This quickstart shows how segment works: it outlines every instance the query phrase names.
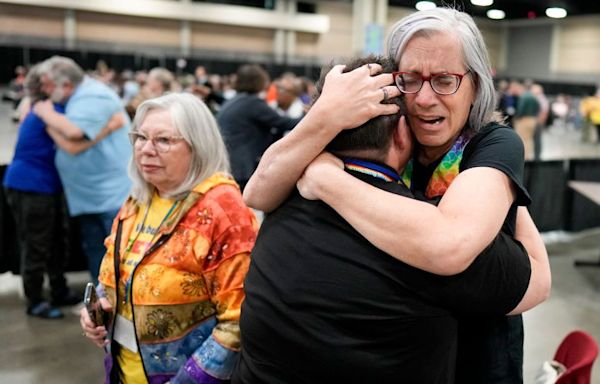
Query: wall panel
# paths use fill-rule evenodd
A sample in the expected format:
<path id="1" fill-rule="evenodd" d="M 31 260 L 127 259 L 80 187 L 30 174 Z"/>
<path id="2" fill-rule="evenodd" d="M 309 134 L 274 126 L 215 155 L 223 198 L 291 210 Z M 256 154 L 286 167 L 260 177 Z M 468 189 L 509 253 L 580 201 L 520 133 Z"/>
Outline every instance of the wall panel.
<path id="1" fill-rule="evenodd" d="M 353 32 L 352 23 L 352 4 L 348 3 L 326 2 L 319 2 L 317 5 L 317 13 L 330 16 L 330 28 L 329 32 L 312 37 L 301 35 L 296 44 L 297 53 L 300 55 L 313 51 L 313 56 L 317 56 L 323 62 L 327 62 L 336 57 L 348 57 L 352 55 L 352 36 Z M 311 43 L 312 39 L 315 45 L 312 49 L 307 45 Z"/>
<path id="2" fill-rule="evenodd" d="M 81 40 L 98 41 L 121 43 L 133 43 L 141 45 L 164 45 L 178 47 L 180 43 L 180 22 L 167 20 L 151 19 L 146 18 L 104 14 L 87 12 L 76 12 L 76 20 L 77 38 Z"/>
<path id="3" fill-rule="evenodd" d="M 503 70 L 506 62 L 504 55 L 505 55 L 504 50 L 506 42 L 504 40 L 506 35 L 503 26 L 496 23 L 490 23 L 477 20 L 477 24 L 480 29 L 487 47 L 492 68 Z"/>
<path id="4" fill-rule="evenodd" d="M 556 45 L 558 50 L 557 72 L 561 72 L 600 73 L 600 68 L 598 65 L 600 58 L 600 17 L 587 17 L 576 20 L 567 20 L 559 26 L 558 41 Z"/>
<path id="5" fill-rule="evenodd" d="M 240 27 L 201 23 L 192 23 L 192 47 L 196 49 L 222 50 L 240 52 L 247 51 L 251 51 L 255 53 L 264 53 L 271 54 L 273 51 L 273 41 L 274 31 L 267 29 Z"/>
<path id="6" fill-rule="evenodd" d="M 48 8 L 30 7 L 18 6 L 14 5 L 0 4 L 0 34 L 32 36 L 41 36 L 49 38 L 64 38 L 64 11 Z"/>
<path id="7" fill-rule="evenodd" d="M 319 42 L 321 39 L 320 35 L 311 33 L 304 33 L 296 32 L 296 55 L 306 57 L 317 57 L 321 55 L 319 51 Z"/>
<path id="8" fill-rule="evenodd" d="M 508 39 L 508 53 L 507 58 L 508 68 L 516 77 L 537 79 L 550 77 L 551 43 L 553 26 L 550 23 L 545 25 L 539 25 L 511 27 Z"/>

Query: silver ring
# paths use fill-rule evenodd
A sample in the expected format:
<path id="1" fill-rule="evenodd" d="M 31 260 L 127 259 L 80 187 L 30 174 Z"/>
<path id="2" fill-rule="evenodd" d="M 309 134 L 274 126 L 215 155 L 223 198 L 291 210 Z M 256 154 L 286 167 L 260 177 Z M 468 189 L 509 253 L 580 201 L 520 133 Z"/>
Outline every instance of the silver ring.
<path id="1" fill-rule="evenodd" d="M 383 92 L 383 102 L 387 102 L 388 100 L 389 95 L 388 94 L 388 90 L 384 87 L 385 88 L 381 88 Z"/>
<path id="2" fill-rule="evenodd" d="M 87 337 L 86 332 L 82 332 L 82 336 L 86 337 L 86 335 Z"/>

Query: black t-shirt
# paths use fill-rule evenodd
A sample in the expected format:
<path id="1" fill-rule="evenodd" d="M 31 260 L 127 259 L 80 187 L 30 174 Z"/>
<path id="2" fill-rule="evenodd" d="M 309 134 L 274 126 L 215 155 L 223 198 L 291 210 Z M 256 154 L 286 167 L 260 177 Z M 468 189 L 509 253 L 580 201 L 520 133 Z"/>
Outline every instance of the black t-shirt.
<path id="1" fill-rule="evenodd" d="M 459 317 L 459 337 L 457 363 L 456 382 L 462 384 L 501 384 L 513 384 L 522 383 L 523 347 L 523 325 L 521 316 L 482 316 L 464 315 Z M 471 139 L 465 148 L 460 166 L 460 171 L 476 167 L 490 167 L 500 170 L 509 177 L 516 189 L 516 201 L 511 205 L 500 234 L 514 236 L 516 221 L 517 206 L 530 204 L 531 200 L 527 191 L 523 185 L 524 163 L 524 154 L 522 141 L 511 128 L 497 124 L 489 124 Z M 426 167 L 414 161 L 412 188 L 415 195 L 422 198 L 428 182 L 441 159 Z M 499 257 L 504 258 L 506 254 L 498 253 Z M 437 204 L 439 199 L 431 202 Z"/>
<path id="2" fill-rule="evenodd" d="M 516 191 L 516 199 L 510 208 L 502 229 L 507 234 L 514 235 L 517 206 L 528 206 L 531 202 L 530 196 L 523 184 L 524 172 L 524 151 L 522 141 L 512 128 L 493 123 L 482 128 L 469 142 L 465 148 L 460 166 L 460 172 L 474 167 L 489 167 L 497 169 L 506 174 L 513 183 Z M 419 200 L 428 200 L 423 196 L 433 173 L 443 157 L 427 165 L 420 164 L 415 158 L 413 165 L 413 173 L 411 187 L 413 193 Z M 437 204 L 440 198 L 430 202 Z"/>
<path id="3" fill-rule="evenodd" d="M 324 202 L 304 200 L 296 191 L 281 207 L 266 218 L 261 227 L 252 255 L 251 265 L 245 281 L 246 297 L 242 307 L 240 323 L 242 339 L 241 357 L 232 378 L 232 383 L 320 383 L 324 382 L 377 383 L 399 382 L 414 383 L 454 383 L 457 325 L 453 312 L 474 311 L 499 314 L 508 312 L 518 304 L 528 285 L 530 271 L 529 260 L 523 257 L 497 257 L 498 253 L 518 254 L 523 252 L 520 244 L 500 235 L 494 242 L 494 252 L 486 252 L 462 274 L 450 277 L 436 276 L 401 263 L 373 246 Z M 398 194 L 411 195 L 403 185 L 383 181 L 363 174 L 351 172 L 355 176 L 375 186 Z"/>

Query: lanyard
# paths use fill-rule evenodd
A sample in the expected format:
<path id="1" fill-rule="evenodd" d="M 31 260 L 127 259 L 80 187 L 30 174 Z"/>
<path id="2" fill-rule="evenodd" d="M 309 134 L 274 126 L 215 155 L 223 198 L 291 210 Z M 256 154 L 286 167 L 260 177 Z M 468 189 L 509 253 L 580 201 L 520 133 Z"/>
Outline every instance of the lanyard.
<path id="1" fill-rule="evenodd" d="M 388 168 L 370 161 L 352 158 L 343 158 L 344 165 L 346 169 L 365 174 L 367 174 L 376 178 L 384 180 L 388 182 L 394 182 L 398 183 L 400 180 L 400 176 L 395 172 Z"/>
<path id="2" fill-rule="evenodd" d="M 132 281 L 135 270 L 144 258 L 144 257 L 152 252 L 166 241 L 171 234 L 166 235 L 162 235 L 156 243 L 155 243 L 149 248 L 144 251 L 138 261 L 133 264 L 130 275 L 125 283 L 124 292 L 123 304 L 127 304 L 131 296 L 131 289 Z M 134 238 L 127 247 L 125 251 L 126 254 L 130 253 L 134 243 L 136 242 L 143 230 L 148 216 L 151 204 L 149 204 L 146 209 L 140 228 Z M 117 292 L 118 288 L 120 271 L 120 262 L 118 262 L 119 255 L 116 253 L 121 244 L 115 243 L 115 260 L 116 276 Z M 173 212 L 179 201 L 175 201 L 157 228 L 157 232 L 163 224 Z M 156 232 L 151 239 L 150 244 L 154 239 Z M 121 226 L 117 229 L 121 231 Z M 120 220 L 119 224 L 121 224 Z"/>

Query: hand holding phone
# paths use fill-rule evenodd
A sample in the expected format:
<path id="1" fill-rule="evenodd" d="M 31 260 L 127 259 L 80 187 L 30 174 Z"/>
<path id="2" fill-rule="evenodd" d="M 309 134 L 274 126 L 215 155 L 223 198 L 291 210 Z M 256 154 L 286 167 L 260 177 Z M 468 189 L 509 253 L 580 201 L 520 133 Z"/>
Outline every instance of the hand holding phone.
<path id="1" fill-rule="evenodd" d="M 87 283 L 84 296 L 84 304 L 89 316 L 96 326 L 100 326 L 105 325 L 105 318 L 106 320 L 105 312 L 102 307 L 99 300 L 95 287 L 93 283 Z"/>

